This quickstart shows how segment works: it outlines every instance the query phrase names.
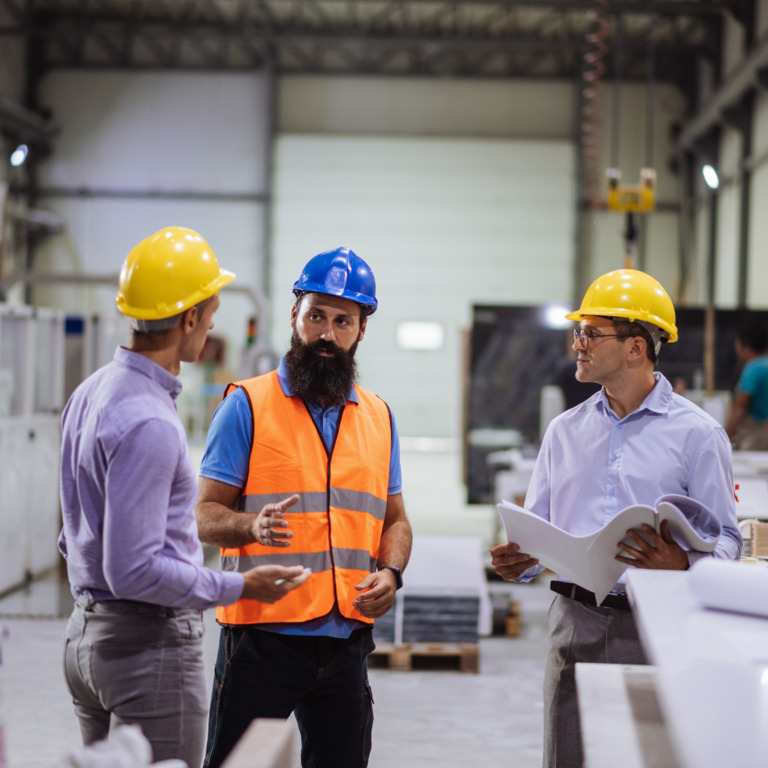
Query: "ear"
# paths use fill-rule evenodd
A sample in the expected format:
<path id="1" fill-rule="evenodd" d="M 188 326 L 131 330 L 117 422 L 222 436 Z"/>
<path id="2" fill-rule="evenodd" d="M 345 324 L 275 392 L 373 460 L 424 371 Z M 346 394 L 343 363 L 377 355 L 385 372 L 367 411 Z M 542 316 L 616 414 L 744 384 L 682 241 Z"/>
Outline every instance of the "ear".
<path id="1" fill-rule="evenodd" d="M 291 312 L 290 324 L 291 328 L 295 328 L 295 325 L 298 314 L 298 304 L 294 303 L 292 307 Z"/>
<path id="2" fill-rule="evenodd" d="M 633 336 L 635 337 L 630 337 L 631 343 L 627 354 L 628 360 L 632 361 L 646 358 L 646 350 L 647 342 L 642 336 Z"/>
<path id="3" fill-rule="evenodd" d="M 362 341 L 364 337 L 367 324 L 367 315 L 361 321 L 359 333 L 358 338 L 358 342 Z"/>
<path id="4" fill-rule="evenodd" d="M 196 305 L 185 311 L 182 319 L 181 326 L 185 333 L 189 333 L 193 331 L 197 325 L 200 319 L 198 312 L 198 306 Z"/>

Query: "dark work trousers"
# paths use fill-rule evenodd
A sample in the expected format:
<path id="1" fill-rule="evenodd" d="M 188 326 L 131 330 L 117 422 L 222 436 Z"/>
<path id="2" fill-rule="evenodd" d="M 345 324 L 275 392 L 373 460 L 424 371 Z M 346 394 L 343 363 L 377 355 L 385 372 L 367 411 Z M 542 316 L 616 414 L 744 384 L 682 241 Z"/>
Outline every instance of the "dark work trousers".
<path id="1" fill-rule="evenodd" d="M 575 663 L 582 662 L 622 664 L 630 665 L 647 663 L 639 638 L 634 617 L 630 611 L 590 606 L 558 594 L 549 609 L 549 628 L 550 646 L 546 665 L 544 687 L 544 768 L 580 768 L 583 764 L 583 752 L 575 676 Z"/>
<path id="2" fill-rule="evenodd" d="M 302 740 L 301 761 L 303 768 L 363 768 L 368 765 L 373 721 L 372 697 L 367 672 L 367 657 L 374 647 L 371 628 L 356 629 L 348 639 L 277 634 L 248 626 L 222 627 L 209 718 L 209 729 L 205 763 L 206 768 L 216 768 L 222 763 L 254 718 L 287 718 L 294 712 Z"/>
<path id="3" fill-rule="evenodd" d="M 81 596 L 77 600 L 66 628 L 64 658 L 65 677 L 80 724 L 83 743 L 88 745 L 108 737 L 111 728 L 123 724 L 138 724 L 152 746 L 153 762 L 180 758 L 191 768 L 199 768 L 204 751 L 207 696 L 202 649 L 204 626 L 200 610 L 173 608 L 122 600 L 97 602 Z"/>

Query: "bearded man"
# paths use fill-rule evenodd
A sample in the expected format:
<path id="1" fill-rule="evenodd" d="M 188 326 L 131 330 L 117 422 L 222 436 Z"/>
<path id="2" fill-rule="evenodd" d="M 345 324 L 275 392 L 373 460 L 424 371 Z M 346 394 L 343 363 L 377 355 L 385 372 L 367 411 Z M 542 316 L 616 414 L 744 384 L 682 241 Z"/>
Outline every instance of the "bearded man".
<path id="1" fill-rule="evenodd" d="M 402 499 L 399 440 L 393 416 L 384 401 L 356 384 L 355 350 L 365 334 L 368 317 L 376 310 L 375 281 L 369 266 L 350 249 L 340 248 L 311 258 L 294 286 L 295 302 L 291 312 L 292 344 L 276 371 L 230 385 L 212 420 L 201 468 L 196 511 L 201 541 L 221 546 L 222 568 L 241 571 L 258 564 L 302 565 L 312 570 L 308 579 L 282 600 L 278 609 L 247 599 L 217 611 L 221 632 L 211 704 L 205 766 L 219 767 L 254 718 L 287 718 L 294 712 L 302 740 L 301 761 L 306 768 L 362 768 L 368 764 L 373 724 L 372 700 L 366 660 L 373 647 L 372 622 L 390 609 L 410 555 L 412 535 Z"/>

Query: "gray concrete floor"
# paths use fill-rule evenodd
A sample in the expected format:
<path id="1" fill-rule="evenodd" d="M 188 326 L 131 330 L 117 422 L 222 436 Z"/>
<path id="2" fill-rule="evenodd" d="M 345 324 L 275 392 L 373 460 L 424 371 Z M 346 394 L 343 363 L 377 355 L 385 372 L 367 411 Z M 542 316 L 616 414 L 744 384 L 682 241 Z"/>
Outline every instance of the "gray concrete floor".
<path id="1" fill-rule="evenodd" d="M 542 702 L 541 691 L 546 640 L 546 612 L 551 598 L 545 578 L 528 585 L 490 584 L 491 591 L 507 593 L 521 604 L 522 629 L 520 638 L 497 636 L 480 639 L 480 674 L 461 673 L 451 661 L 437 665 L 415 662 L 412 672 L 391 671 L 376 664 L 370 674 L 375 700 L 374 745 L 369 768 L 471 768 L 512 764 L 517 768 L 538 768 L 541 763 Z M 8 768 L 49 768 L 66 754 L 80 747 L 79 729 L 62 676 L 61 665 L 62 634 L 71 602 L 66 585 L 51 577 L 0 601 L 3 665 L 0 674 L 0 715 L 5 725 Z M 212 671 L 218 634 L 212 612 L 208 612 L 205 652 Z M 294 762 L 299 767 L 297 747 Z"/>

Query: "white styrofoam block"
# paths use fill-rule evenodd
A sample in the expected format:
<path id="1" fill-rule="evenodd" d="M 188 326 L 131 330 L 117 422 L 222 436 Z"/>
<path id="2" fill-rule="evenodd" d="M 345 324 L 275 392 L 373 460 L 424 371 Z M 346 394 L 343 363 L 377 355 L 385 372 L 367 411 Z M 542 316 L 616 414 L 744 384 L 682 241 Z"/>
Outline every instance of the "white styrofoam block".
<path id="1" fill-rule="evenodd" d="M 478 622 L 478 634 L 490 636 L 492 629 L 492 607 L 484 569 L 482 537 L 416 535 L 413 540 L 411 558 L 404 576 L 403 594 L 408 595 L 453 595 L 458 596 L 477 595 L 480 600 L 480 612 Z"/>

